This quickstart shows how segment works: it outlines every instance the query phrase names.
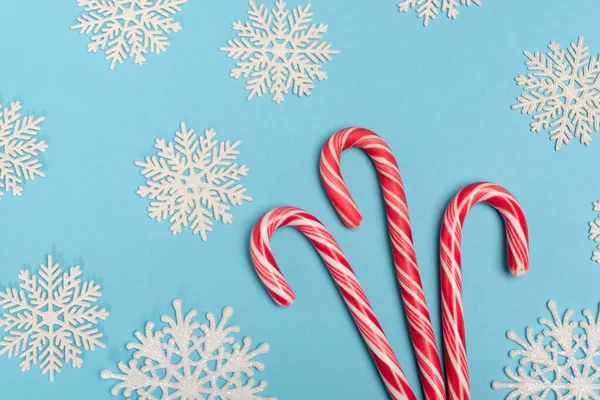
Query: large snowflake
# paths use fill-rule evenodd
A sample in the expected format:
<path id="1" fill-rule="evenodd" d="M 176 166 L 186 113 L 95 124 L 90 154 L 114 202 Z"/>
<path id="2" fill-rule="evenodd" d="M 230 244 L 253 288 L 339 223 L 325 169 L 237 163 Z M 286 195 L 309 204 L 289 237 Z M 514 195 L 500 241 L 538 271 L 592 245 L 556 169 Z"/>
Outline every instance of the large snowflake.
<path id="1" fill-rule="evenodd" d="M 198 138 L 192 129 L 188 130 L 185 123 L 181 123 L 181 130 L 176 133 L 175 144 L 161 139 L 156 140 L 155 147 L 158 151 L 157 156 L 147 157 L 144 162 L 136 161 L 136 165 L 142 167 L 142 173 L 148 180 L 145 185 L 140 186 L 137 192 L 140 196 L 153 200 L 148 209 L 150 217 L 160 222 L 170 217 L 172 234 L 177 234 L 189 225 L 193 233 L 201 236 L 202 240 L 206 241 L 208 232 L 212 230 L 213 220 L 219 220 L 226 224 L 232 223 L 231 205 L 241 205 L 243 201 L 252 201 L 245 193 L 246 189 L 238 182 L 242 176 L 246 176 L 249 170 L 246 166 L 235 163 L 238 153 L 237 148 L 240 142 L 219 142 L 215 139 L 216 133 L 214 129 L 207 130 Z"/>
<path id="2" fill-rule="evenodd" d="M 278 104 L 284 101 L 284 96 L 292 87 L 292 92 L 300 97 L 310 95 L 316 80 L 327 80 L 327 74 L 322 68 L 322 62 L 331 61 L 333 55 L 340 52 L 331 49 L 331 44 L 320 41 L 329 28 L 324 24 L 311 24 L 313 15 L 310 11 L 310 3 L 303 7 L 299 6 L 291 12 L 285 9 L 286 3 L 282 0 L 276 0 L 275 9 L 270 11 L 262 4 L 258 7 L 250 0 L 248 13 L 250 22 L 243 23 L 239 21 L 233 23 L 233 30 L 238 32 L 238 38 L 228 41 L 228 46 L 220 49 L 228 53 L 228 57 L 237 60 L 236 67 L 231 70 L 231 77 L 237 79 L 243 76 L 247 81 L 246 89 L 250 91 L 249 100 L 255 96 L 259 97 L 268 92 L 272 95 L 272 99 Z"/>
<path id="3" fill-rule="evenodd" d="M 105 319 L 110 314 L 104 308 L 100 308 L 95 304 L 101 295 L 100 286 L 92 281 L 81 281 L 81 267 L 74 266 L 64 273 L 53 261 L 51 256 L 47 256 L 47 264 L 41 264 L 39 274 L 34 276 L 27 270 L 21 270 L 18 276 L 21 281 L 20 288 L 7 288 L 5 292 L 0 292 L 0 305 L 5 310 L 0 319 L 0 326 L 4 328 L 5 334 L 0 341 L 0 354 L 6 354 L 10 357 L 19 355 L 21 359 L 20 366 L 23 371 L 30 369 L 32 364 L 39 364 L 43 374 L 48 374 L 50 381 L 54 381 L 54 375 L 61 372 L 64 363 L 69 363 L 76 368 L 80 368 L 83 360 L 80 356 L 84 350 L 94 351 L 96 347 L 106 347 L 101 341 L 102 335 L 96 327 L 99 321 Z"/>
<path id="4" fill-rule="evenodd" d="M 180 22 L 175 22 L 171 16 L 182 10 L 180 6 L 188 0 L 78 0 L 78 5 L 84 9 L 84 13 L 77 19 L 78 23 L 71 27 L 87 35 L 92 34 L 91 42 L 88 46 L 88 51 L 95 53 L 100 49 L 105 50 L 107 60 L 111 61 L 110 68 L 113 69 L 117 63 L 122 63 L 128 56 L 133 57 L 136 64 L 141 65 L 146 61 L 146 53 L 151 52 L 157 54 L 165 51 L 169 44 L 167 35 L 172 32 L 178 32 L 181 28 Z"/>
<path id="5" fill-rule="evenodd" d="M 589 239 L 597 243 L 600 242 L 600 214 L 593 220 L 589 222 Z M 597 250 L 594 251 L 592 255 L 592 260 L 600 264 L 600 243 L 597 247 Z M 593 210 L 598 213 L 600 213 L 600 200 L 595 202 L 593 202 Z"/>
<path id="6" fill-rule="evenodd" d="M 600 356 L 600 314 L 596 317 L 588 310 L 583 311 L 585 321 L 571 321 L 573 310 L 567 310 L 561 319 L 555 301 L 551 301 L 547 304 L 553 319 L 540 318 L 539 323 L 545 327 L 541 334 L 535 335 L 531 327 L 526 328 L 526 340 L 520 339 L 515 332 L 509 330 L 507 337 L 519 345 L 520 349 L 510 351 L 510 357 L 519 360 L 520 365 L 516 371 L 508 367 L 504 371 L 511 382 L 493 382 L 493 389 L 511 389 L 507 399 L 538 400 L 549 398 L 560 400 L 596 400 L 600 398 L 600 365 L 598 361 Z"/>
<path id="7" fill-rule="evenodd" d="M 407 12 L 412 9 L 416 9 L 418 18 L 422 18 L 424 26 L 428 25 L 430 21 L 436 18 L 439 12 L 446 13 L 447 17 L 454 19 L 457 17 L 459 13 L 458 8 L 459 4 L 458 0 L 402 0 L 398 5 L 400 12 Z M 475 5 L 481 6 L 481 0 L 460 0 L 460 5 L 470 6 Z"/>
<path id="8" fill-rule="evenodd" d="M 23 116 L 20 112 L 22 105 L 18 102 L 12 102 L 9 109 L 0 105 L 0 198 L 4 195 L 5 191 L 17 196 L 21 196 L 23 189 L 22 185 L 23 179 L 32 180 L 37 176 L 45 177 L 41 169 L 41 164 L 36 157 L 47 149 L 47 144 L 35 137 L 40 129 L 40 123 L 44 121 L 44 117 Z"/>
<path id="9" fill-rule="evenodd" d="M 266 381 L 255 382 L 252 377 L 255 370 L 260 371 L 264 370 L 264 365 L 253 358 L 269 351 L 269 344 L 263 343 L 251 351 L 252 341 L 250 337 L 244 337 L 242 345 L 234 341 L 232 334 L 239 332 L 239 326 L 225 326 L 233 313 L 233 308 L 227 307 L 223 310 L 222 317 L 218 324 L 212 312 L 205 314 L 209 324 L 194 322 L 197 312 L 193 310 L 183 315 L 181 300 L 174 300 L 175 319 L 167 315 L 162 315 L 161 320 L 165 325 L 159 331 L 151 321 L 146 324 L 145 332 L 135 332 L 137 341 L 127 343 L 127 349 L 134 350 L 133 358 L 127 363 L 119 362 L 118 367 L 121 373 L 115 373 L 109 370 L 103 370 L 100 375 L 104 379 L 115 379 L 121 381 L 115 384 L 111 393 L 116 396 L 121 390 L 128 399 L 135 392 L 140 399 L 151 400 L 165 399 L 198 400 L 202 399 L 241 400 L 276 400 L 273 398 L 256 395 L 267 387 Z"/>
<path id="10" fill-rule="evenodd" d="M 526 64 L 531 72 L 526 75 L 519 75 L 516 79 L 517 84 L 524 87 L 525 92 L 518 97 L 518 104 L 513 105 L 512 109 L 520 109 L 523 114 L 533 115 L 533 120 L 530 125 L 533 132 L 539 132 L 543 129 L 549 130 L 550 138 L 556 142 L 555 147 L 558 151 L 563 144 L 567 144 L 574 136 L 587 146 L 591 143 L 591 133 L 600 130 L 600 56 L 591 56 L 581 36 L 577 43 L 571 43 L 567 51 L 561 48 L 559 43 L 551 42 L 548 47 L 549 51 L 545 54 L 536 51 L 532 54 L 526 51 L 525 55 L 528 59 Z"/>

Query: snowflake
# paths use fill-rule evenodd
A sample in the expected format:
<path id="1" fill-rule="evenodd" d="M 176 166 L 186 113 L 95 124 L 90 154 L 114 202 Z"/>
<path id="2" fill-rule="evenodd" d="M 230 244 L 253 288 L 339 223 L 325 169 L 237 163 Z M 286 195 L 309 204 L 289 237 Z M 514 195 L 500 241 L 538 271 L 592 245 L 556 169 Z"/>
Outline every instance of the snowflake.
<path id="1" fill-rule="evenodd" d="M 100 49 L 106 50 L 106 59 L 111 62 L 110 68 L 114 69 L 117 62 L 121 63 L 129 56 L 134 57 L 134 62 L 139 65 L 143 64 L 146 60 L 145 56 L 149 51 L 158 54 L 165 51 L 169 44 L 167 35 L 172 32 L 177 32 L 181 29 L 181 25 L 170 17 L 181 10 L 181 5 L 187 2 L 187 0 L 77 0 L 79 6 L 84 8 L 85 13 L 77 18 L 78 23 L 72 26 L 71 29 L 78 29 L 81 34 L 93 34 L 91 42 L 88 46 L 88 51 L 95 53 Z"/>
<path id="2" fill-rule="evenodd" d="M 209 323 L 198 324 L 194 319 L 198 313 L 194 310 L 183 316 L 181 300 L 177 299 L 173 303 L 176 319 L 162 314 L 161 321 L 165 324 L 161 330 L 155 330 L 155 325 L 148 321 L 144 333 L 136 332 L 137 342 L 128 342 L 127 349 L 135 351 L 129 363 L 119 362 L 118 367 L 122 374 L 103 369 L 101 373 L 102 379 L 115 379 L 121 381 L 114 386 L 111 393 L 117 396 L 121 390 L 128 399 L 135 391 L 140 399 L 182 399 L 197 400 L 201 399 L 242 400 L 264 399 L 271 400 L 276 399 L 255 395 L 266 388 L 267 383 L 263 381 L 256 383 L 253 378 L 254 370 L 263 371 L 264 365 L 253 358 L 269 351 L 269 344 L 263 343 L 251 351 L 252 341 L 250 337 L 244 337 L 242 346 L 229 335 L 239 332 L 239 326 L 225 326 L 233 313 L 232 307 L 224 307 L 221 320 L 217 323 L 213 314 L 209 312 L 205 315 Z"/>
<path id="3" fill-rule="evenodd" d="M 589 239 L 595 242 L 600 242 L 600 214 L 594 220 L 589 222 Z M 600 264 L 600 243 L 597 247 L 597 250 L 594 251 L 592 255 L 592 260 Z M 597 202 L 593 202 L 593 211 L 600 213 L 600 205 L 600 201 L 595 201 Z"/>
<path id="4" fill-rule="evenodd" d="M 532 54 L 526 51 L 528 69 L 533 72 L 526 75 L 519 75 L 516 79 L 517 84 L 524 87 L 524 93 L 518 97 L 519 104 L 513 105 L 512 109 L 521 109 L 521 113 L 533 115 L 533 120 L 530 125 L 533 132 L 539 132 L 543 129 L 549 129 L 550 138 L 556 142 L 555 149 L 559 150 L 563 144 L 568 144 L 573 135 L 580 139 L 581 143 L 589 145 L 592 139 L 590 134 L 600 130 L 600 56 L 591 57 L 587 47 L 583 43 L 583 36 L 575 43 L 570 44 L 567 52 L 560 48 L 560 43 L 552 42 L 548 45 L 549 51 L 545 54 L 536 51 Z"/>
<path id="5" fill-rule="evenodd" d="M 145 186 L 140 186 L 137 192 L 140 196 L 153 200 L 148 209 L 150 217 L 160 222 L 170 216 L 172 234 L 181 233 L 183 227 L 190 225 L 192 232 L 200 235 L 204 242 L 207 238 L 207 232 L 212 231 L 213 219 L 228 224 L 232 222 L 231 205 L 241 205 L 243 201 L 253 200 L 245 194 L 246 190 L 241 184 L 235 184 L 242 176 L 246 176 L 249 170 L 246 166 L 233 162 L 238 154 L 237 147 L 241 141 L 232 144 L 228 141 L 219 143 L 215 139 L 216 133 L 214 129 L 209 129 L 198 139 L 196 134 L 182 122 L 180 131 L 176 133 L 175 146 L 171 141 L 167 144 L 164 139 L 157 139 L 155 145 L 158 157 L 146 157 L 144 162 L 136 161 L 136 165 L 143 168 L 141 172 L 148 180 Z"/>
<path id="6" fill-rule="evenodd" d="M 400 12 L 407 12 L 411 9 L 416 9 L 417 17 L 423 19 L 424 26 L 428 26 L 429 22 L 437 17 L 439 12 L 445 13 L 449 18 L 454 19 L 459 15 L 458 8 L 459 5 L 458 0 L 404 0 L 397 4 Z M 481 0 L 460 0 L 460 4 L 468 6 L 475 5 L 481 6 Z"/>
<path id="7" fill-rule="evenodd" d="M 589 310 L 583 310 L 584 321 L 570 321 L 574 311 L 568 309 L 561 320 L 555 301 L 549 301 L 548 306 L 554 320 L 540 318 L 539 323 L 547 328 L 535 337 L 531 326 L 526 329 L 526 340 L 522 340 L 515 332 L 509 331 L 506 336 L 522 348 L 510 351 L 510 357 L 519 360 L 520 365 L 515 372 L 509 367 L 505 368 L 506 375 L 513 382 L 493 382 L 493 389 L 511 389 L 507 399 L 531 400 L 539 400 L 547 398 L 554 398 L 558 400 L 594 400 L 600 398 L 600 365 L 597 360 L 600 355 L 600 312 L 596 318 Z"/>
<path id="8" fill-rule="evenodd" d="M 233 30 L 238 32 L 238 38 L 228 41 L 228 46 L 219 49 L 228 53 L 228 57 L 238 60 L 230 75 L 236 79 L 243 77 L 248 79 L 246 89 L 250 91 L 249 100 L 255 96 L 259 97 L 268 92 L 272 95 L 272 99 L 278 104 L 284 101 L 284 96 L 292 88 L 293 93 L 301 97 L 310 95 L 316 78 L 321 81 L 327 79 L 327 73 L 321 69 L 324 62 L 331 61 L 333 55 L 340 52 L 331 49 L 331 44 L 319 41 L 329 28 L 324 24 L 311 24 L 313 15 L 308 4 L 303 8 L 299 6 L 291 12 L 285 9 L 286 3 L 282 0 L 277 0 L 275 7 L 271 12 L 262 5 L 258 7 L 250 0 L 248 13 L 250 22 L 243 23 L 239 21 L 233 23 Z"/>
<path id="9" fill-rule="evenodd" d="M 60 373 L 64 363 L 69 363 L 76 368 L 80 368 L 83 361 L 81 357 L 82 349 L 94 351 L 96 346 L 104 348 L 105 346 L 100 340 L 102 335 L 95 326 L 99 320 L 105 320 L 109 313 L 104 308 L 100 309 L 95 304 L 101 295 L 100 286 L 92 281 L 82 281 L 80 277 L 82 273 L 79 266 L 70 267 L 69 272 L 63 273 L 58 264 L 53 263 L 52 257 L 48 256 L 46 265 L 41 263 L 39 275 L 33 275 L 27 270 L 21 270 L 18 277 L 22 282 L 19 288 L 7 288 L 5 292 L 0 292 L 0 305 L 5 310 L 0 319 L 0 326 L 4 327 L 5 334 L 0 343 L 0 354 L 7 353 L 9 358 L 20 354 L 22 371 L 30 370 L 31 364 L 39 363 L 43 374 L 49 374 L 50 381 L 54 380 L 55 373 Z"/>
<path id="10" fill-rule="evenodd" d="M 22 116 L 20 102 L 12 102 L 9 109 L 0 105 L 0 200 L 4 194 L 3 189 L 17 196 L 23 193 L 22 180 L 32 180 L 37 176 L 46 176 L 40 169 L 42 165 L 36 157 L 47 149 L 47 144 L 43 141 L 37 140 L 35 137 L 40 129 L 39 124 L 44 120 L 44 116 L 36 119 L 32 116 Z"/>

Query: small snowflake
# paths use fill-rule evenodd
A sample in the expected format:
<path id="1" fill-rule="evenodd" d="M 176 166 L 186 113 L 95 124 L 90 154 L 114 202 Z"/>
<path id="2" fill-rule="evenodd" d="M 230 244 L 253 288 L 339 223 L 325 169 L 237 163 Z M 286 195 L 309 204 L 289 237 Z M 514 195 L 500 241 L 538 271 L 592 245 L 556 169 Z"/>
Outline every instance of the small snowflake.
<path id="1" fill-rule="evenodd" d="M 252 377 L 255 370 L 260 371 L 264 370 L 264 364 L 253 359 L 269 351 L 269 344 L 263 343 L 251 351 L 252 339 L 245 336 L 241 345 L 230 335 L 239 332 L 239 326 L 225 326 L 233 313 L 232 307 L 226 307 L 223 311 L 221 320 L 217 323 L 214 315 L 210 312 L 205 315 L 209 324 L 193 321 L 197 314 L 195 309 L 183 316 L 181 300 L 177 299 L 173 303 L 175 318 L 162 314 L 161 321 L 165 324 L 161 330 L 156 330 L 154 323 L 148 322 L 144 333 L 136 332 L 137 342 L 128 342 L 127 349 L 134 350 L 133 359 L 127 363 L 119 362 L 118 367 L 121 373 L 115 373 L 109 370 L 103 370 L 100 375 L 104 379 L 115 379 L 121 381 L 115 384 L 111 392 L 116 397 L 121 390 L 128 399 L 135 392 L 140 399 L 152 400 L 165 399 L 177 399 L 266 400 L 275 400 L 275 398 L 256 395 L 267 387 L 267 383 L 263 381 L 257 383 Z"/>
<path id="2" fill-rule="evenodd" d="M 228 224 L 232 223 L 231 205 L 239 206 L 244 201 L 252 201 L 245 193 L 246 189 L 238 182 L 242 176 L 246 176 L 249 170 L 246 166 L 235 163 L 238 153 L 237 148 L 240 142 L 219 142 L 215 139 L 216 133 L 214 129 L 206 130 L 203 136 L 198 137 L 192 129 L 188 130 L 183 122 L 180 131 L 176 133 L 175 144 L 161 139 L 156 140 L 155 147 L 158 151 L 157 156 L 147 157 L 144 162 L 136 161 L 136 165 L 143 168 L 141 172 L 148 180 L 145 185 L 140 186 L 137 192 L 140 196 L 153 200 L 148 209 L 150 217 L 160 222 L 170 217 L 172 234 L 181 233 L 183 227 L 190 225 L 192 232 L 200 235 L 204 242 L 207 238 L 207 232 L 212 231 L 213 219 Z"/>
<path id="3" fill-rule="evenodd" d="M 241 77 L 247 78 L 246 89 L 250 91 L 249 100 L 255 96 L 259 97 L 269 92 L 277 105 L 284 101 L 284 97 L 291 87 L 294 94 L 301 97 L 310 95 L 316 79 L 321 81 L 327 79 L 327 73 L 323 71 L 321 64 L 332 59 L 332 55 L 340 53 L 331 49 L 331 44 L 321 41 L 323 34 L 327 32 L 328 26 L 324 24 L 311 24 L 313 15 L 310 11 L 310 3 L 303 7 L 299 6 L 291 12 L 285 9 L 286 3 L 282 0 L 277 0 L 275 9 L 269 11 L 264 5 L 256 6 L 254 1 L 250 0 L 248 13 L 250 22 L 243 23 L 239 21 L 233 23 L 233 30 L 238 32 L 238 38 L 228 41 L 228 46 L 219 49 L 228 53 L 228 57 L 237 60 L 236 67 L 231 70 L 231 77 L 237 79 Z"/>
<path id="4" fill-rule="evenodd" d="M 593 220 L 589 222 L 589 239 L 597 243 L 600 242 L 600 214 Z M 596 251 L 593 252 L 592 256 L 592 260 L 600 264 L 600 244 L 599 244 Z M 600 213 L 600 205 L 600 201 L 592 202 L 594 211 Z"/>
<path id="5" fill-rule="evenodd" d="M 588 47 L 583 44 L 583 36 L 575 43 L 570 44 L 568 51 L 561 49 L 559 43 L 551 42 L 548 47 L 549 51 L 545 54 L 536 51 L 533 55 L 527 51 L 523 54 L 529 59 L 526 64 L 532 73 L 517 76 L 516 81 L 519 86 L 524 86 L 524 93 L 518 97 L 518 104 L 512 106 L 513 109 L 520 109 L 523 114 L 533 115 L 533 120 L 530 125 L 533 132 L 549 129 L 550 138 L 556 142 L 555 147 L 558 151 L 563 144 L 567 144 L 575 135 L 584 145 L 589 145 L 592 139 L 590 135 L 600 130 L 600 56 L 590 56 Z"/>
<path id="6" fill-rule="evenodd" d="M 42 165 L 36 157 L 47 149 L 47 144 L 43 141 L 34 138 L 40 129 L 40 123 L 44 121 L 44 117 L 23 116 L 20 112 L 21 108 L 20 102 L 12 102 L 9 109 L 0 105 L 0 200 L 6 191 L 18 196 L 23 193 L 22 180 L 32 180 L 37 176 L 44 177 L 45 175 L 41 170 Z"/>
<path id="7" fill-rule="evenodd" d="M 39 364 L 43 374 L 48 374 L 50 381 L 54 381 L 54 375 L 61 372 L 64 363 L 69 363 L 76 368 L 80 368 L 83 361 L 80 356 L 84 350 L 94 351 L 96 347 L 106 347 L 101 341 L 102 335 L 95 326 L 109 315 L 108 311 L 95 305 L 101 295 L 100 286 L 92 281 L 82 281 L 80 266 L 72 266 L 68 272 L 63 273 L 58 264 L 53 263 L 52 257 L 48 255 L 47 264 L 41 264 L 39 274 L 34 276 L 27 270 L 21 270 L 18 277 L 22 282 L 19 288 L 7 288 L 5 292 L 0 292 L 0 305 L 5 310 L 0 319 L 0 327 L 4 328 L 5 335 L 0 341 L 0 354 L 6 354 L 10 357 L 20 355 L 22 371 L 30 370 L 32 364 Z"/>
<path id="8" fill-rule="evenodd" d="M 447 17 L 454 19 L 459 15 L 458 8 L 459 5 L 458 0 L 404 0 L 397 4 L 400 12 L 407 12 L 412 9 L 416 9 L 418 19 L 422 17 L 424 26 L 428 26 L 430 20 L 434 20 L 437 16 L 439 12 L 446 13 Z M 460 4 L 467 6 L 476 5 L 481 6 L 481 0 L 460 0 Z"/>
<path id="9" fill-rule="evenodd" d="M 181 5 L 187 2 L 187 0 L 77 0 L 79 6 L 84 8 L 84 13 L 77 19 L 78 23 L 72 26 L 71 29 L 78 29 L 81 34 L 92 34 L 91 42 L 88 46 L 88 51 L 95 53 L 100 49 L 106 50 L 106 59 L 111 62 L 110 68 L 114 69 L 117 62 L 122 63 L 128 56 L 133 57 L 136 64 L 141 65 L 146 61 L 145 55 L 151 52 L 158 54 L 165 51 L 169 44 L 167 35 L 172 32 L 178 32 L 181 28 L 180 22 L 174 22 L 171 16 L 182 10 Z"/>
<path id="10" fill-rule="evenodd" d="M 539 400 L 547 398 L 554 398 L 558 400 L 595 400 L 600 398 L 600 365 L 597 360 L 600 355 L 600 312 L 596 318 L 588 309 L 583 311 L 585 321 L 570 321 L 574 311 L 567 310 L 561 320 L 555 301 L 547 303 L 553 319 L 540 318 L 539 323 L 547 328 L 536 336 L 531 326 L 526 329 L 526 340 L 521 339 L 514 331 L 508 331 L 507 337 L 519 345 L 521 349 L 513 350 L 509 353 L 511 358 L 518 359 L 520 365 L 516 371 L 508 367 L 504 371 L 511 382 L 493 382 L 493 389 L 510 389 L 507 399 L 532 400 Z"/>

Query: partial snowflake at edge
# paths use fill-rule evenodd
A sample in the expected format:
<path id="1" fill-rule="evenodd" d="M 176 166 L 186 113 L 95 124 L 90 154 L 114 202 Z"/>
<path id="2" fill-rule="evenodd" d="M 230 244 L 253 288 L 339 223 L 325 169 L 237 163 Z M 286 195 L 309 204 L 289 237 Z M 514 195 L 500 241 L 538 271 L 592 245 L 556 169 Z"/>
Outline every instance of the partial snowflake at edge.
<path id="1" fill-rule="evenodd" d="M 309 96 L 312 92 L 315 80 L 323 81 L 328 79 L 327 72 L 322 69 L 322 64 L 332 60 L 332 56 L 340 52 L 331 48 L 331 44 L 320 40 L 328 30 L 327 24 L 311 24 L 313 15 L 310 3 L 303 7 L 298 6 L 290 11 L 286 9 L 286 3 L 282 0 L 276 0 L 274 9 L 270 10 L 262 4 L 257 7 L 253 0 L 249 0 L 248 22 L 237 21 L 232 24 L 232 29 L 237 32 L 237 38 L 228 41 L 228 45 L 220 48 L 230 58 L 236 61 L 236 66 L 231 71 L 230 76 L 236 79 L 243 77 L 247 80 L 246 90 L 250 92 L 248 100 L 268 93 L 272 95 L 272 100 L 278 104 L 283 102 L 290 89 L 298 97 Z"/>
<path id="2" fill-rule="evenodd" d="M 423 26 L 428 26 L 429 22 L 435 19 L 440 12 L 445 13 L 448 18 L 455 19 L 459 15 L 458 7 L 459 5 L 458 0 L 402 0 L 398 5 L 398 11 L 404 13 L 408 12 L 412 9 L 415 9 L 418 18 L 423 19 Z M 460 5 L 468 6 L 475 5 L 480 6 L 482 5 L 481 0 L 460 0 Z"/>
<path id="3" fill-rule="evenodd" d="M 9 108 L 0 104 L 0 200 L 6 191 L 15 196 L 21 196 L 23 191 L 23 180 L 34 180 L 36 176 L 45 177 L 45 173 L 41 170 L 42 164 L 37 158 L 39 154 L 45 152 L 48 146 L 44 141 L 37 139 L 41 123 L 46 119 L 43 117 L 23 116 L 21 112 L 22 107 L 19 101 L 11 103 Z"/>
<path id="4" fill-rule="evenodd" d="M 222 317 L 218 322 L 212 313 L 206 313 L 207 323 L 200 324 L 194 320 L 197 314 L 195 309 L 183 315 L 181 299 L 173 300 L 175 319 L 168 315 L 161 315 L 162 329 L 157 329 L 151 321 L 147 323 L 144 332 L 135 332 L 137 341 L 127 343 L 127 349 L 134 350 L 133 357 L 127 364 L 123 362 L 118 362 L 119 374 L 106 369 L 101 372 L 102 379 L 118 380 L 111 392 L 116 397 L 121 391 L 128 399 L 134 393 L 147 400 L 158 400 L 167 396 L 171 399 L 211 399 L 218 398 L 224 400 L 277 400 L 272 397 L 265 397 L 256 395 L 267 387 L 267 383 L 263 381 L 256 382 L 253 378 L 254 372 L 264 370 L 264 365 L 253 358 L 268 353 L 269 345 L 264 343 L 252 349 L 252 338 L 244 337 L 240 345 L 231 335 L 239 332 L 239 326 L 234 325 L 226 326 L 234 310 L 230 307 L 223 308 Z"/>
<path id="5" fill-rule="evenodd" d="M 146 55 L 150 53 L 159 54 L 165 51 L 170 44 L 168 40 L 168 34 L 181 31 L 181 24 L 175 21 L 172 16 L 181 11 L 181 6 L 189 0 L 77 0 L 78 6 L 84 9 L 82 15 L 77 18 L 77 24 L 73 25 L 70 29 L 79 30 L 80 34 L 91 35 L 91 41 L 88 45 L 88 52 L 95 53 L 102 49 L 106 54 L 106 60 L 110 61 L 110 69 L 114 69 L 115 65 L 123 63 L 128 57 L 132 57 L 137 65 L 142 65 L 146 60 Z"/>
<path id="6" fill-rule="evenodd" d="M 193 129 L 188 129 L 185 123 L 181 123 L 181 128 L 175 135 L 174 142 L 167 142 L 163 139 L 157 139 L 155 143 L 157 154 L 142 161 L 135 161 L 136 165 L 142 168 L 141 174 L 147 179 L 146 184 L 139 187 L 137 192 L 141 197 L 150 199 L 149 216 L 159 222 L 168 219 L 171 223 L 170 230 L 175 235 L 181 233 L 184 227 L 189 227 L 193 234 L 200 236 L 203 241 L 207 241 L 207 233 L 211 231 L 214 221 L 220 221 L 224 224 L 232 224 L 233 216 L 230 212 L 231 206 L 240 206 L 245 202 L 253 201 L 246 193 L 246 189 L 239 182 L 241 178 L 247 176 L 249 167 L 237 163 L 239 140 L 233 143 L 229 141 L 220 142 L 215 139 L 217 132 L 213 129 L 206 130 L 203 135 L 196 135 Z"/>
<path id="7" fill-rule="evenodd" d="M 527 326 L 525 339 L 521 339 L 515 332 L 509 331 L 506 336 L 520 347 L 509 352 L 509 357 L 518 361 L 519 367 L 515 370 L 507 366 L 504 371 L 510 382 L 493 381 L 492 385 L 495 390 L 510 390 L 506 400 L 539 400 L 547 398 L 554 398 L 558 400 L 594 400 L 600 398 L 600 366 L 597 360 L 600 349 L 600 312 L 596 316 L 587 309 L 582 312 L 585 319 L 581 321 L 571 321 L 574 311 L 569 309 L 561 316 L 555 301 L 549 301 L 547 305 L 553 319 L 542 317 L 538 323 L 545 327 L 540 334 L 534 334 L 533 328 Z"/>
<path id="8" fill-rule="evenodd" d="M 595 241 L 593 242 L 600 243 L 600 214 L 598 214 L 594 220 L 589 222 L 589 239 Z M 592 256 L 592 260 L 600 264 L 600 244 L 598 244 L 595 251 L 593 251 Z M 596 201 L 592 203 L 593 205 L 593 209 L 595 212 L 600 213 L 600 205 L 600 201 Z"/>
<path id="9" fill-rule="evenodd" d="M 0 338 L 0 354 L 7 354 L 8 358 L 18 355 L 21 359 L 20 366 L 23 371 L 30 370 L 32 364 L 38 364 L 43 374 L 48 374 L 50 382 L 54 381 L 54 376 L 61 372 L 64 364 L 70 364 L 75 368 L 80 368 L 84 360 L 79 356 L 85 351 L 94 351 L 96 347 L 106 347 L 100 340 L 103 336 L 96 326 L 100 320 L 105 320 L 109 314 L 107 310 L 96 305 L 101 295 L 100 286 L 92 281 L 81 281 L 82 270 L 79 266 L 72 266 L 68 272 L 63 272 L 49 255 L 46 264 L 41 264 L 38 274 L 33 274 L 28 270 L 20 270 L 18 277 L 21 282 L 18 289 L 8 287 L 4 292 L 0 292 L 0 307 L 6 311 L 0 316 L 0 326 L 5 332 Z"/>
<path id="10" fill-rule="evenodd" d="M 578 138 L 583 145 L 589 145 L 592 140 L 591 134 L 600 131 L 600 56 L 590 56 L 589 48 L 583 44 L 584 38 L 580 37 L 576 43 L 571 43 L 566 51 L 556 42 L 551 42 L 546 53 L 524 51 L 530 73 L 517 76 L 516 83 L 524 87 L 524 91 L 518 98 L 518 104 L 513 105 L 512 109 L 520 109 L 522 114 L 532 115 L 533 121 L 529 124 L 532 132 L 548 131 L 551 140 L 555 140 L 555 149 L 560 150 L 563 145 L 568 144 L 573 137 Z"/>

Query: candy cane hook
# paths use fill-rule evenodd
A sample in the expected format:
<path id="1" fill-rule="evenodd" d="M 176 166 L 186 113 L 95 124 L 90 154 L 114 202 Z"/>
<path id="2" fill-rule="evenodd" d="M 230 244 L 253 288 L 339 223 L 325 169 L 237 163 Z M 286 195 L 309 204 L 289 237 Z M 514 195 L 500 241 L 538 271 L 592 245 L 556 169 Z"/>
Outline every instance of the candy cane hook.
<path id="1" fill-rule="evenodd" d="M 528 231 L 524 212 L 511 193 L 499 186 L 488 183 L 474 183 L 460 190 L 451 201 L 447 207 L 441 230 L 440 253 L 442 289 L 442 311 L 446 367 L 448 386 L 448 395 L 450 400 L 470 400 L 470 394 L 463 309 L 461 266 L 461 248 L 462 226 L 467 213 L 472 206 L 482 201 L 495 208 L 503 217 L 506 230 L 508 254 L 508 266 L 511 273 L 516 276 L 521 276 L 527 272 L 529 265 L 528 242 Z"/>
<path id="2" fill-rule="evenodd" d="M 344 254 L 335 240 L 317 218 L 302 210 L 291 207 L 280 207 L 269 212 L 262 217 L 253 228 L 250 247 L 252 261 L 259 276 L 270 295 L 278 305 L 285 306 L 292 304 L 295 298 L 294 293 L 286 281 L 274 259 L 270 246 L 270 237 L 276 229 L 285 226 L 295 227 L 309 239 L 323 260 L 334 280 L 361 334 L 367 345 L 384 383 L 392 399 L 396 400 L 417 400 L 408 384 L 406 378 L 365 294 Z"/>
<path id="3" fill-rule="evenodd" d="M 327 141 L 322 150 L 320 161 L 320 171 L 323 184 L 332 203 L 345 225 L 353 228 L 360 224 L 362 217 L 347 188 L 341 175 L 340 162 L 341 153 L 348 148 L 357 147 L 365 151 L 373 161 L 378 173 L 383 193 L 396 272 L 413 343 L 419 367 L 422 386 L 427 400 L 444 400 L 446 395 L 439 354 L 422 286 L 415 253 L 405 193 L 397 163 L 390 149 L 384 141 L 372 131 L 362 128 L 347 128 L 336 133 Z"/>

